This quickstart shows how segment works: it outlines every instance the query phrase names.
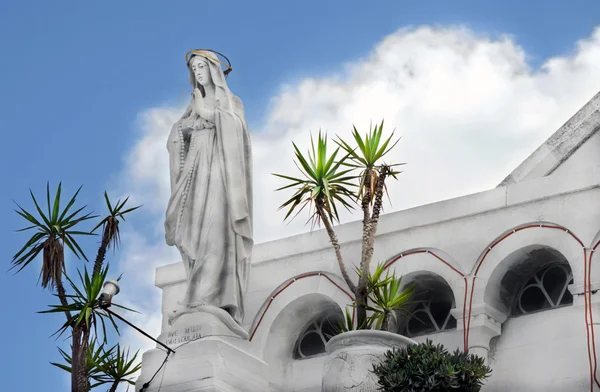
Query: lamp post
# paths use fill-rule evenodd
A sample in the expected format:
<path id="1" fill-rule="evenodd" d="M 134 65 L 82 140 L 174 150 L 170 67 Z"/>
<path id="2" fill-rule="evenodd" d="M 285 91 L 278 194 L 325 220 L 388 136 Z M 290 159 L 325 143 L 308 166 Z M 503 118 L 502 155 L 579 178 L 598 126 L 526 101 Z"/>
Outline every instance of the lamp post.
<path id="1" fill-rule="evenodd" d="M 109 307 L 113 296 L 117 295 L 120 291 L 119 283 L 115 280 L 109 280 L 104 283 L 103 288 L 100 294 L 99 300 L 102 305 L 108 304 Z"/>
<path id="2" fill-rule="evenodd" d="M 110 310 L 109 308 L 112 302 L 112 298 L 120 292 L 120 289 L 118 281 L 113 280 L 109 280 L 104 283 L 103 288 L 101 292 L 99 297 L 100 307 L 108 313 L 115 317 L 124 322 L 131 327 L 145 336 L 163 347 L 170 353 L 175 353 L 175 351 L 163 343 L 157 340 L 151 336 L 116 313 Z"/>

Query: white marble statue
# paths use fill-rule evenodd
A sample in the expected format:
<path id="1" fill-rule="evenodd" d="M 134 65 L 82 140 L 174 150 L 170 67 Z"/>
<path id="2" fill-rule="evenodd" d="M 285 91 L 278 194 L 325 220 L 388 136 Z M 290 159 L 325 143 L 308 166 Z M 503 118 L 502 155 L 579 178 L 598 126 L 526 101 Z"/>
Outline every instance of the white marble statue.
<path id="1" fill-rule="evenodd" d="M 226 66 L 213 51 L 195 50 L 185 55 L 193 90 L 191 102 L 180 119 L 174 125 L 169 136 L 167 147 L 170 159 L 171 196 L 167 208 L 165 224 L 167 245 L 176 246 L 180 252 L 187 276 L 187 286 L 185 294 L 178 307 L 169 314 L 169 323 L 173 322 L 182 314 L 200 312 L 219 312 L 226 315 L 224 322 L 231 325 L 233 320 L 238 327 L 244 317 L 243 298 L 247 287 L 251 251 L 253 245 L 252 222 L 252 176 L 251 145 L 242 102 L 228 88 L 222 66 Z"/>

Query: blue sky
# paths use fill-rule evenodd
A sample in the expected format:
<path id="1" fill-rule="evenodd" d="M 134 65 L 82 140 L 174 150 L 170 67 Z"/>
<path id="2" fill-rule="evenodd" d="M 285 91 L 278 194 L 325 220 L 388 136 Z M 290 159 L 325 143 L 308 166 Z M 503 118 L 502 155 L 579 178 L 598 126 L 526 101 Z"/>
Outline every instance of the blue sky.
<path id="1" fill-rule="evenodd" d="M 575 55 L 580 40 L 590 40 L 600 13 L 600 3 L 592 0 L 483 2 L 479 1 L 375 1 L 306 1 L 302 2 L 256 1 L 204 2 L 182 0 L 174 2 L 142 2 L 8 1 L 0 3 L 0 127 L 3 139 L 0 167 L 3 232 L 0 238 L 0 251 L 7 270 L 12 256 L 26 237 L 13 232 L 24 224 L 12 210 L 14 199 L 29 209 L 28 188 L 41 195 L 48 180 L 55 186 L 61 180 L 70 193 L 83 183 L 84 187 L 80 202 L 102 212 L 102 192 L 106 189 L 117 195 L 139 192 L 137 200 L 147 205 L 153 194 L 140 194 L 149 189 L 147 175 L 141 181 L 134 173 L 136 150 L 159 122 L 151 123 L 167 111 L 177 112 L 189 95 L 183 56 L 188 49 L 210 46 L 228 55 L 235 68 L 227 83 L 244 102 L 252 131 L 266 135 L 257 144 L 259 151 L 270 134 L 283 134 L 302 122 L 290 122 L 292 117 L 319 119 L 320 111 L 284 112 L 286 102 L 300 99 L 303 85 L 313 92 L 314 101 L 328 104 L 315 85 L 339 87 L 357 76 L 347 67 L 368 65 L 374 49 L 388 37 L 397 37 L 392 45 L 418 45 L 437 41 L 422 34 L 403 35 L 397 31 L 404 27 L 439 26 L 450 29 L 461 25 L 481 48 L 507 34 L 511 44 L 507 50 L 494 46 L 495 54 L 512 51 L 507 62 L 526 75 L 541 97 L 539 102 L 553 102 L 567 108 L 545 124 L 529 108 L 525 129 L 500 138 L 512 152 L 512 143 L 524 150 L 491 168 L 496 171 L 490 183 L 467 183 L 463 189 L 476 190 L 501 180 L 501 173 L 522 159 L 600 89 L 600 79 L 587 77 L 595 64 L 595 40 Z M 3 391 L 64 391 L 66 377 L 48 363 L 59 358 L 52 335 L 61 319 L 35 314 L 53 300 L 49 293 L 36 286 L 39 263 L 20 274 L 0 273 L 0 285 L 6 306 L 0 327 L 5 349 L 0 366 Z M 129 236 L 143 247 L 159 246 L 160 207 L 147 207 L 128 223 Z M 124 268 L 127 257 L 134 258 L 139 249 L 124 243 L 124 253 L 109 256 L 116 269 L 135 274 L 139 266 Z M 512 85 L 493 79 L 497 90 L 518 91 L 529 100 L 531 94 L 520 84 Z M 565 104 L 548 86 L 568 85 Z M 479 133 L 462 133 L 461 146 L 479 140 Z M 144 276 L 156 266 L 177 260 L 150 260 Z M 549 58 L 559 58 L 568 63 L 542 68 Z M 156 293 L 150 280 L 143 280 L 139 290 Z M 480 124 L 497 123 L 503 118 L 493 113 Z M 434 185 L 430 184 L 434 200 L 460 193 L 436 194 Z M 419 124 L 398 114 L 398 124 Z M 484 91 L 488 107 L 494 107 L 495 98 Z M 269 220 L 272 228 L 281 225 L 281 215 Z M 427 140 L 430 135 L 425 130 L 412 140 Z M 94 241 L 87 241 L 88 254 L 94 255 Z M 514 64 L 520 52 L 526 64 Z M 429 169 L 442 171 L 432 160 Z M 441 133 L 434 137 L 442 144 L 445 136 Z M 326 115 L 322 123 L 331 124 L 331 115 Z M 141 310 L 154 306 L 140 301 Z M 255 172 L 255 176 L 268 176 L 268 172 Z M 485 140 L 496 140 L 490 131 Z M 128 301 L 135 302 L 135 295 L 129 293 Z M 394 66 L 380 70 L 394 73 Z M 271 239 L 265 228 L 263 239 Z"/>

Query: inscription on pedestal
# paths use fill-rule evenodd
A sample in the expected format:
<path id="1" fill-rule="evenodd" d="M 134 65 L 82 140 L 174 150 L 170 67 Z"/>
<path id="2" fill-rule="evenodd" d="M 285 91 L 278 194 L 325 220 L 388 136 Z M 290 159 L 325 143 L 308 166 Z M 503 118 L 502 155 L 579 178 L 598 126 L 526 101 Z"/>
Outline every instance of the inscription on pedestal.
<path id="1" fill-rule="evenodd" d="M 216 337 L 229 337 L 247 339 L 247 332 L 240 327 L 231 317 L 227 312 L 222 309 L 206 306 L 199 312 L 184 314 L 179 317 L 176 322 L 164 329 L 158 340 L 168 346 L 175 347 L 198 340 L 201 338 Z M 227 323 L 222 320 L 230 321 L 235 330 L 231 330 Z"/>
<path id="2" fill-rule="evenodd" d="M 165 344 L 169 346 L 178 345 L 191 341 L 200 339 L 202 336 L 201 332 L 202 328 L 200 325 L 192 325 L 194 326 L 185 327 L 166 332 L 166 337 L 163 339 Z"/>

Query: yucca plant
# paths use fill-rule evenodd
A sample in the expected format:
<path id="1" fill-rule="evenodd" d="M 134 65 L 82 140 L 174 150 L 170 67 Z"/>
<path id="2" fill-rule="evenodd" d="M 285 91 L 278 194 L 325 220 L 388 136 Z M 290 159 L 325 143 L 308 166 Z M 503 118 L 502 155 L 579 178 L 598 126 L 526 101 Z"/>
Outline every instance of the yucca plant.
<path id="1" fill-rule="evenodd" d="M 105 343 L 98 344 L 95 339 L 90 342 L 89 348 L 87 352 L 84 366 L 89 377 L 89 390 L 106 384 L 110 384 L 109 392 L 115 392 L 121 383 L 126 383 L 133 386 L 135 383 L 131 377 L 133 375 L 141 369 L 141 363 L 137 361 L 138 351 L 131 358 L 128 350 L 122 349 L 118 344 L 106 350 Z M 61 355 L 66 363 L 51 363 L 55 366 L 70 373 L 72 370 L 71 366 L 72 362 L 71 356 L 63 350 L 59 349 Z"/>
<path id="2" fill-rule="evenodd" d="M 100 339 L 103 346 L 107 343 L 107 322 L 111 325 L 115 332 L 119 335 L 119 329 L 111 313 L 105 311 L 99 298 L 108 272 L 108 265 L 101 269 L 100 273 L 90 275 L 85 267 L 83 274 L 78 269 L 79 281 L 79 287 L 66 273 L 64 276 L 74 294 L 67 295 L 68 306 L 58 305 L 49 305 L 50 309 L 38 313 L 67 313 L 72 316 L 55 332 L 59 336 L 70 329 L 72 342 L 71 347 L 72 355 L 70 364 L 72 373 L 76 376 L 76 391 L 87 391 L 91 388 L 101 384 L 92 383 L 92 379 L 98 381 L 97 370 L 97 364 L 91 368 L 86 365 L 89 361 L 90 356 L 106 363 L 114 358 L 113 352 L 106 356 L 99 357 L 91 354 L 95 351 L 92 343 Z M 132 310 L 112 302 L 111 306 L 131 311 Z M 102 384 L 107 382 L 105 373 Z M 90 374 L 90 368 L 94 372 Z"/>
<path id="3" fill-rule="evenodd" d="M 394 132 L 387 138 L 383 138 L 383 122 L 371 127 L 363 138 L 354 126 L 352 134 L 356 148 L 339 137 L 336 141 L 338 146 L 330 156 L 327 150 L 327 135 L 320 132 L 316 145 L 311 135 L 311 145 L 307 155 L 303 155 L 293 142 L 296 164 L 303 177 L 297 177 L 279 174 L 273 174 L 288 181 L 287 185 L 277 189 L 279 191 L 295 188 L 295 194 L 279 207 L 289 209 L 284 220 L 297 216 L 305 207 L 310 206 L 312 212 L 309 219 L 314 225 L 323 224 L 330 239 L 343 278 L 355 296 L 357 305 L 357 325 L 364 329 L 368 327 L 367 311 L 368 301 L 368 274 L 372 258 L 379 217 L 383 206 L 383 195 L 386 190 L 386 179 L 390 177 L 395 178 L 400 172 L 396 171 L 395 167 L 402 164 L 389 164 L 382 161 L 399 140 L 393 140 Z M 361 206 L 363 217 L 362 251 L 360 261 L 360 273 L 357 284 L 349 277 L 333 225 L 339 223 L 338 204 L 350 210 L 357 204 Z"/>
<path id="4" fill-rule="evenodd" d="M 50 306 L 49 310 L 39 313 L 65 313 L 66 322 L 57 330 L 58 336 L 70 330 L 71 346 L 71 354 L 65 357 L 66 352 L 62 351 L 63 359 L 68 360 L 62 369 L 71 371 L 72 392 L 88 392 L 92 385 L 89 362 L 97 353 L 96 341 L 101 338 L 103 345 L 106 341 L 106 331 L 105 320 L 108 320 L 118 333 L 118 328 L 111 315 L 102 310 L 98 301 L 98 297 L 105 281 L 108 267 L 103 267 L 106 251 L 112 246 L 117 246 L 119 241 L 119 220 L 123 220 L 125 215 L 138 208 L 124 208 L 127 200 L 113 204 L 105 193 L 105 200 L 109 213 L 91 230 L 78 229 L 82 223 L 98 217 L 84 211 L 86 207 L 75 207 L 77 197 L 82 187 L 76 191 L 63 208 L 61 204 L 62 185 L 59 184 L 53 198 L 48 183 L 46 189 L 47 212 L 43 211 L 33 193 L 30 193 L 37 215 L 26 210 L 18 204 L 16 212 L 28 222 L 28 226 L 18 231 L 36 231 L 13 257 L 11 270 L 21 271 L 40 255 L 42 256 L 42 266 L 40 274 L 42 287 L 55 290 L 60 304 Z M 79 287 L 70 279 L 65 268 L 65 248 L 69 250 L 79 259 L 88 260 L 76 239 L 80 236 L 92 236 L 98 228 L 102 228 L 102 240 L 98 249 L 92 275 L 85 268 L 83 274 L 77 269 L 80 280 Z M 71 294 L 67 293 L 63 282 L 65 278 L 69 282 Z M 98 331 L 99 324 L 102 328 Z"/>
<path id="5" fill-rule="evenodd" d="M 295 212 L 294 217 L 307 207 L 311 210 L 309 220 L 313 226 L 323 224 L 330 238 L 342 276 L 352 291 L 357 289 L 348 274 L 342 255 L 338 239 L 332 224 L 339 221 L 338 203 L 348 209 L 352 208 L 351 204 L 355 197 L 355 193 L 352 189 L 357 186 L 349 181 L 356 178 L 351 173 L 353 169 L 340 170 L 341 166 L 350 155 L 340 156 L 338 161 L 339 147 L 329 156 L 327 152 L 327 135 L 319 132 L 316 145 L 311 135 L 311 147 L 306 157 L 301 152 L 296 144 L 292 142 L 297 160 L 296 165 L 304 178 L 295 177 L 279 174 L 274 175 L 289 181 L 290 184 L 277 189 L 279 191 L 296 187 L 296 191 L 291 198 L 281 205 L 279 209 L 288 208 L 288 212 L 284 218 L 285 221 Z"/>
<path id="6" fill-rule="evenodd" d="M 105 320 L 110 321 L 116 332 L 119 333 L 118 327 L 111 314 L 104 311 L 103 307 L 99 299 L 108 271 L 108 266 L 105 266 L 99 274 L 90 275 L 85 267 L 83 275 L 78 269 L 81 287 L 81 290 L 66 274 L 65 276 L 75 294 L 67 295 L 67 299 L 71 302 L 66 305 L 49 305 L 50 309 L 37 313 L 64 313 L 68 312 L 72 315 L 56 333 L 61 335 L 70 328 L 76 329 L 81 327 L 95 333 L 94 336 L 99 336 L 96 329 L 99 324 L 102 328 L 102 336 L 106 337 L 106 325 Z M 111 302 L 111 306 L 118 307 L 129 311 L 133 310 Z"/>
<path id="7" fill-rule="evenodd" d="M 72 211 L 81 187 L 76 191 L 63 210 L 61 207 L 61 197 L 62 185 L 59 183 L 53 202 L 51 198 L 49 183 L 46 188 L 47 212 L 43 211 L 32 191 L 30 189 L 30 195 L 34 204 L 38 217 L 23 208 L 15 202 L 18 208 L 16 212 L 30 224 L 17 232 L 35 230 L 35 232 L 18 252 L 13 256 L 11 270 L 15 268 L 17 273 L 28 266 L 41 252 L 42 256 L 42 267 L 40 273 L 41 284 L 43 288 L 56 288 L 60 299 L 64 304 L 64 295 L 65 291 L 63 286 L 62 277 L 65 267 L 64 256 L 64 245 L 68 247 L 77 258 L 87 259 L 74 237 L 83 235 L 88 236 L 91 232 L 74 230 L 75 226 L 84 221 L 96 218 L 90 213 L 83 213 L 85 206 Z"/>
<path id="8" fill-rule="evenodd" d="M 126 350 L 117 345 L 109 350 L 109 355 L 101 358 L 96 363 L 96 367 L 100 370 L 100 375 L 94 377 L 98 385 L 109 384 L 110 386 L 109 392 L 115 392 L 120 384 L 123 383 L 130 385 L 135 385 L 135 381 L 131 377 L 141 369 L 141 362 L 137 362 L 138 352 L 137 350 L 134 355 L 130 357 L 129 349 Z"/>
<path id="9" fill-rule="evenodd" d="M 104 218 L 93 228 L 92 233 L 96 231 L 97 229 L 102 228 L 102 238 L 94 264 L 93 275 L 100 273 L 105 257 L 107 250 L 111 248 L 118 248 L 120 241 L 119 220 L 125 220 L 125 215 L 139 208 L 139 206 L 125 209 L 125 206 L 129 199 L 130 198 L 126 198 L 122 201 L 118 200 L 113 207 L 106 191 L 104 197 L 109 214 Z"/>
<path id="10" fill-rule="evenodd" d="M 402 280 L 385 268 L 385 263 L 379 263 L 376 268 L 373 274 L 369 273 L 367 280 L 368 282 L 368 297 L 371 304 L 365 306 L 368 311 L 372 312 L 369 318 L 369 323 L 377 329 L 392 332 L 396 324 L 398 312 L 402 312 L 412 316 L 408 308 L 416 302 L 411 301 L 416 286 L 414 283 L 402 289 Z M 363 272 L 358 271 L 359 275 Z"/>

